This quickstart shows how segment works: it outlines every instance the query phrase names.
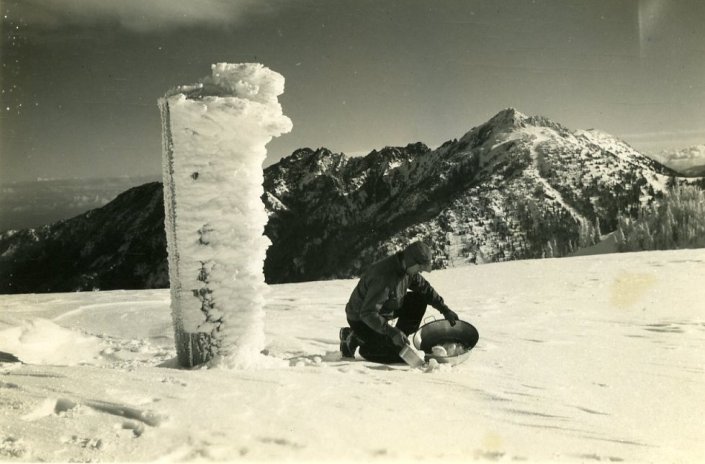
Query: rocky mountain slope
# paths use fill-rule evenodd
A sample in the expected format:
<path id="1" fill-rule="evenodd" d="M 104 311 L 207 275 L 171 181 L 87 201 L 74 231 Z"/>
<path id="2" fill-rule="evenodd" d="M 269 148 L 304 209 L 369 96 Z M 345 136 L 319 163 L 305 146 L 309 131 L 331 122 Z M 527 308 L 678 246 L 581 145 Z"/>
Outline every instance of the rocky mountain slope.
<path id="1" fill-rule="evenodd" d="M 169 286 L 164 227 L 164 213 L 161 183 L 153 182 L 128 190 L 102 208 L 95 209 L 73 218 L 40 228 L 6 232 L 0 235 L 0 293 L 63 292 L 78 290 L 94 290 L 159 288 Z"/>
<path id="2" fill-rule="evenodd" d="M 617 212 L 630 211 L 658 195 L 673 172 L 610 135 L 591 130 L 572 131 L 543 117 L 529 117 L 509 108 L 459 138 L 432 150 L 422 144 L 386 148 L 361 158 L 351 158 L 322 149 L 298 151 L 265 171 L 265 202 L 271 213 L 267 233 L 273 240 L 265 267 L 269 280 L 276 282 L 355 276 L 365 265 L 416 238 L 434 244 L 437 267 L 547 256 L 562 256 L 595 243 L 601 234 L 615 229 Z"/>
<path id="3" fill-rule="evenodd" d="M 486 123 L 434 150 L 420 143 L 374 151 L 364 157 L 351 157 L 324 149 L 301 149 L 265 170 L 264 201 L 270 217 L 265 233 L 273 240 L 264 266 L 268 283 L 301 281 L 355 276 L 367 265 L 413 240 L 423 240 L 434 246 L 437 268 L 476 263 L 565 255 L 592 244 L 604 233 L 614 230 L 618 212 L 630 212 L 661 194 L 672 171 L 613 137 L 590 129 L 573 131 L 543 117 L 527 116 L 513 109 L 505 109 Z M 130 190 L 105 207 L 42 229 L 6 233 L 0 236 L 0 292 L 61 291 L 80 289 L 139 288 L 167 286 L 161 186 L 157 182 Z"/>

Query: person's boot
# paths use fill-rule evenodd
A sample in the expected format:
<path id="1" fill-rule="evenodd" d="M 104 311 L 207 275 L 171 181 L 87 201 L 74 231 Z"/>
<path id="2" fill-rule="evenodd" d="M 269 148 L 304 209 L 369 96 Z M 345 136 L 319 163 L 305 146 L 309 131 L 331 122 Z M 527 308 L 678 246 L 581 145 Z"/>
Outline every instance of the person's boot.
<path id="1" fill-rule="evenodd" d="M 359 344 L 357 338 L 354 334 L 352 328 L 348 327 L 341 328 L 339 333 L 340 345 L 340 350 L 343 357 L 354 358 L 355 352 Z"/>

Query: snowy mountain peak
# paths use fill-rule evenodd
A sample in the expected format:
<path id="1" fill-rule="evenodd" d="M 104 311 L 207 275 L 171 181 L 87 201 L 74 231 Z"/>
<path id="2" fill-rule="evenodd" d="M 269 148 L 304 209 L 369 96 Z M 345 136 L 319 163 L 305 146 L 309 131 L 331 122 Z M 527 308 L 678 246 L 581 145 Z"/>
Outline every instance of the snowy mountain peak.
<path id="1" fill-rule="evenodd" d="M 417 142 L 408 144 L 404 147 L 399 147 L 387 146 L 380 150 L 381 151 L 374 150 L 367 155 L 371 161 L 386 161 L 390 162 L 413 159 L 418 156 L 431 151 L 431 149 L 422 142 Z"/>
<path id="2" fill-rule="evenodd" d="M 318 173 L 326 172 L 347 161 L 346 155 L 339 153 L 335 153 L 324 147 L 315 150 L 308 148 L 299 149 L 295 151 L 289 156 L 272 166 L 282 166 L 290 169 L 292 168 L 305 173 L 317 172 Z"/>
<path id="3" fill-rule="evenodd" d="M 272 213 L 267 231 L 274 243 L 269 251 L 265 271 L 271 282 L 280 282 L 354 276 L 369 263 L 413 240 L 421 239 L 433 244 L 438 268 L 466 263 L 566 255 L 583 246 L 590 246 L 601 234 L 615 229 L 617 215 L 650 201 L 664 188 L 667 176 L 663 168 L 614 137 L 595 131 L 573 131 L 545 117 L 525 115 L 514 108 L 506 108 L 482 125 L 474 127 L 459 140 L 454 139 L 433 150 L 420 143 L 375 150 L 365 157 L 352 158 L 325 172 L 301 165 L 285 169 L 281 164 L 275 177 L 266 175 L 265 189 L 276 197 L 266 201 Z M 307 182 L 301 182 L 303 172 Z"/>
<path id="4" fill-rule="evenodd" d="M 282 159 L 281 162 L 285 162 L 289 161 L 298 162 L 312 158 L 324 158 L 333 154 L 328 148 L 322 147 L 318 148 L 315 150 L 307 147 L 295 150 L 291 155 Z"/>
<path id="5" fill-rule="evenodd" d="M 521 126 L 525 121 L 528 117 L 524 114 L 514 108 L 509 107 L 499 112 L 488 121 L 488 123 L 494 126 L 513 127 Z"/>

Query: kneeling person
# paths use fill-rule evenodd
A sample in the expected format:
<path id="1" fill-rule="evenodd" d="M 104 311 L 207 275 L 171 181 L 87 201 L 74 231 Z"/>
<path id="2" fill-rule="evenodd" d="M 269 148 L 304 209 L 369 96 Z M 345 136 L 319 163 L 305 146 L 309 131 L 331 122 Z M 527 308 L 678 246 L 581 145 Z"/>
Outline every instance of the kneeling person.
<path id="1" fill-rule="evenodd" d="M 420 274 L 423 271 L 431 271 L 432 253 L 430 248 L 422 242 L 414 242 L 402 251 L 376 262 L 363 273 L 346 306 L 346 315 L 349 326 L 340 330 L 340 349 L 344 357 L 354 357 L 355 349 L 360 345 L 360 355 L 366 359 L 374 362 L 389 363 L 403 362 L 398 352 L 409 342 L 407 336 L 418 330 L 425 313 L 427 305 L 431 305 L 453 324 L 458 320 L 458 315 L 447 307 L 442 298 Z M 390 326 L 389 321 L 398 317 L 396 326 Z"/>

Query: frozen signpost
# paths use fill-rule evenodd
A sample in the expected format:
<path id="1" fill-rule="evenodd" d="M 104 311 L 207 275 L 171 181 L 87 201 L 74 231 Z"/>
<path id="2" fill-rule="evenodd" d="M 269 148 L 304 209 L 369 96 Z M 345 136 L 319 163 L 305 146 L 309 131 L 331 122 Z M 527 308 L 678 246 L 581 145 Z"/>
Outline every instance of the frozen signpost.
<path id="1" fill-rule="evenodd" d="M 270 241 L 263 234 L 268 217 L 261 200 L 263 177 L 262 164 L 266 156 L 266 144 L 274 137 L 290 131 L 293 123 L 283 113 L 277 98 L 284 91 L 284 77 L 259 64 L 235 64 L 219 63 L 212 66 L 212 74 L 197 84 L 176 87 L 159 100 L 162 120 L 164 196 L 172 311 L 179 364 L 190 367 L 215 359 L 230 366 L 245 367 L 262 362 L 264 343 L 264 307 L 266 286 L 262 267 Z"/>

